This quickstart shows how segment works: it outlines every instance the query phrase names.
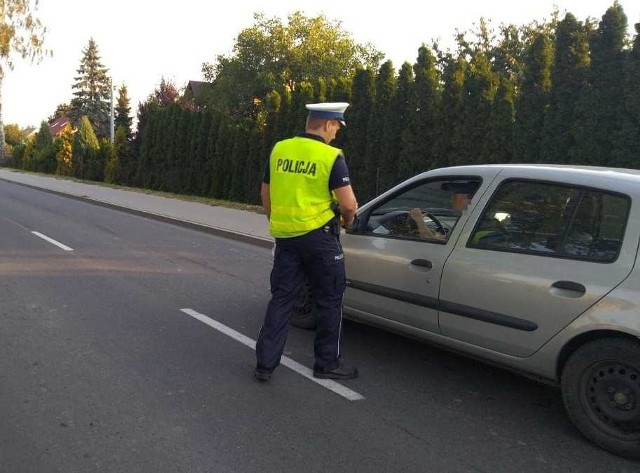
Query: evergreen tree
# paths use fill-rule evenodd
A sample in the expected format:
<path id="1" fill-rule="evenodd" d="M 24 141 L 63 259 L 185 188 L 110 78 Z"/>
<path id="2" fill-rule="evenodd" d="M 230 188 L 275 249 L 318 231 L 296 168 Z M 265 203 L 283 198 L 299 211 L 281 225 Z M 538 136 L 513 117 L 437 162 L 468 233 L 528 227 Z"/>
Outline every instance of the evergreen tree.
<path id="1" fill-rule="evenodd" d="M 49 125 L 46 121 L 42 121 L 38 132 L 36 136 L 35 149 L 38 150 L 42 150 L 52 145 L 53 143 L 53 139 Z"/>
<path id="2" fill-rule="evenodd" d="M 20 158 L 23 169 L 28 170 L 33 169 L 34 164 L 33 164 L 35 145 L 35 137 L 31 137 L 26 141 L 24 149 L 21 154 Z"/>
<path id="3" fill-rule="evenodd" d="M 101 62 L 96 42 L 91 38 L 86 49 L 83 50 L 83 56 L 75 78 L 76 83 L 72 85 L 73 97 L 69 114 L 76 125 L 82 116 L 87 116 L 98 138 L 108 138 L 110 133 L 110 111 L 111 81 L 107 74 L 108 70 Z"/>
<path id="4" fill-rule="evenodd" d="M 514 116 L 515 112 L 514 101 L 514 89 L 512 83 L 506 77 L 502 77 L 491 108 L 490 117 L 486 136 L 482 143 L 483 143 L 484 154 L 486 163 L 506 163 L 513 160 L 514 152 Z"/>
<path id="5" fill-rule="evenodd" d="M 360 69 L 355 75 L 353 83 L 352 102 L 345 114 L 348 126 L 340 132 L 343 136 L 344 142 L 343 146 L 352 184 L 359 200 L 366 201 L 367 197 L 365 168 L 369 119 L 375 98 L 375 77 L 372 69 Z"/>
<path id="6" fill-rule="evenodd" d="M 204 163 L 202 158 L 198 153 L 200 144 L 207 135 L 208 130 L 202 130 L 202 123 L 204 116 L 204 112 L 197 110 L 192 112 L 190 128 L 188 131 L 188 140 L 185 144 L 187 150 L 185 156 L 185 162 L 184 191 L 189 194 L 197 194 L 197 175 L 196 170 L 202 174 L 202 166 Z"/>
<path id="7" fill-rule="evenodd" d="M 55 172 L 57 175 L 70 176 L 73 174 L 73 149 L 74 131 L 72 126 L 68 123 L 61 131 L 58 138 L 59 142 L 59 148 L 56 156 L 57 166 Z"/>
<path id="8" fill-rule="evenodd" d="M 136 134 L 132 143 L 132 156 L 136 162 L 136 173 L 135 182 L 139 185 L 144 188 L 148 187 L 151 179 L 151 166 L 154 140 L 155 122 L 157 114 L 157 106 L 147 102 L 139 104 L 138 114 L 139 120 Z"/>
<path id="9" fill-rule="evenodd" d="M 626 107 L 623 113 L 622 119 L 620 152 L 617 160 L 622 166 L 636 168 L 640 168 L 640 23 L 635 23 L 635 28 L 636 34 L 633 42 L 633 46 L 627 57 L 625 71 L 625 79 L 624 100 Z"/>
<path id="10" fill-rule="evenodd" d="M 108 139 L 99 140 L 99 146 L 98 150 L 89 162 L 89 166 L 87 166 L 87 172 L 85 178 L 91 180 L 100 182 L 100 181 L 104 182 L 104 173 L 107 166 L 106 165 L 112 154 L 114 146 L 112 144 Z"/>
<path id="11" fill-rule="evenodd" d="M 104 175 L 104 183 L 114 184 L 118 182 L 118 177 L 120 166 L 118 153 L 119 153 L 118 147 L 122 146 L 122 140 L 126 141 L 125 129 L 122 127 L 118 127 L 115 131 L 114 142 L 113 146 L 110 146 L 109 153 L 105 164 Z"/>
<path id="12" fill-rule="evenodd" d="M 275 122 L 274 135 L 274 140 L 275 140 L 270 148 L 279 140 L 289 136 L 290 122 L 290 116 L 292 113 L 292 105 L 293 99 L 291 90 L 287 87 L 284 87 L 279 93 L 281 98 L 278 110 L 278 116 Z"/>
<path id="13" fill-rule="evenodd" d="M 507 80 L 507 83 L 514 85 L 521 82 L 525 66 L 525 55 L 527 50 L 523 36 L 526 36 L 526 30 L 515 25 L 500 25 L 500 35 L 496 45 L 491 48 L 489 55 L 494 71 L 502 78 Z"/>
<path id="14" fill-rule="evenodd" d="M 365 158 L 365 177 L 364 198 L 368 199 L 379 194 L 384 190 L 383 181 L 388 180 L 381 176 L 381 170 L 385 167 L 389 168 L 392 164 L 383 161 L 394 159 L 384 151 L 385 145 L 383 136 L 386 124 L 391 112 L 392 102 L 396 94 L 397 86 L 397 80 L 392 62 L 387 60 L 379 69 L 375 82 L 376 97 L 369 120 L 367 132 L 367 144 Z"/>
<path id="15" fill-rule="evenodd" d="M 138 164 L 133 165 L 137 170 L 134 180 L 140 184 L 144 174 L 145 183 L 142 187 L 148 187 L 154 178 L 155 170 L 148 162 L 140 163 L 145 145 L 145 160 L 149 159 L 153 160 L 162 155 L 161 140 L 167 139 L 158 125 L 161 118 L 159 115 L 155 117 L 156 122 L 148 129 L 154 136 L 145 136 L 147 133 L 147 124 L 150 119 L 150 114 L 157 112 L 162 109 L 179 102 L 179 92 L 173 83 L 162 78 L 158 87 L 150 94 L 145 102 L 139 103 L 137 114 L 137 130 L 134 136 L 130 150 L 131 161 Z"/>
<path id="16" fill-rule="evenodd" d="M 222 140 L 225 138 L 219 138 L 219 134 L 226 126 L 225 115 L 213 112 L 212 118 L 207 138 L 206 149 L 206 157 L 207 161 L 205 174 L 206 178 L 202 184 L 206 186 L 204 195 L 218 196 L 218 185 L 217 176 L 218 162 L 220 157 L 217 151 L 218 143 L 223 144 Z"/>
<path id="17" fill-rule="evenodd" d="M 31 162 L 32 170 L 39 172 L 50 173 L 55 172 L 57 164 L 56 161 L 56 150 L 50 128 L 46 121 L 42 121 L 35 140 L 35 145 L 33 155 L 33 159 Z"/>
<path id="18" fill-rule="evenodd" d="M 331 81 L 332 87 L 331 95 L 326 99 L 331 102 L 342 102 L 351 103 L 351 97 L 352 81 L 348 78 L 339 78 L 341 79 Z M 343 150 L 346 142 L 347 144 L 348 130 L 349 129 L 345 128 L 337 134 L 336 138 L 333 145 Z M 347 122 L 350 120 L 350 112 L 347 108 L 345 115 Z"/>
<path id="19" fill-rule="evenodd" d="M 389 188 L 401 181 L 407 169 L 405 148 L 406 144 L 403 140 L 405 131 L 408 130 L 413 106 L 412 100 L 414 89 L 414 76 L 413 69 L 410 63 L 406 62 L 401 67 L 398 76 L 396 93 L 393 99 L 389 115 L 383 136 L 385 147 L 382 173 L 385 179 L 382 184 L 382 188 Z"/>
<path id="20" fill-rule="evenodd" d="M 227 184 L 229 177 L 229 170 L 231 166 L 230 158 L 233 147 L 233 143 L 231 135 L 234 126 L 229 123 L 225 114 L 222 114 L 219 122 L 217 132 L 209 138 L 215 139 L 213 144 L 212 181 L 212 186 L 209 194 L 215 198 L 223 199 L 226 198 Z"/>
<path id="21" fill-rule="evenodd" d="M 242 202 L 259 205 L 260 203 L 260 191 L 263 173 L 265 150 L 262 145 L 263 144 L 260 132 L 254 125 L 248 132 L 248 152 L 244 171 L 245 175 L 244 180 L 244 190 Z"/>
<path id="22" fill-rule="evenodd" d="M 165 108 L 158 109 L 158 120 L 154 132 L 154 151 L 152 156 L 153 162 L 153 167 L 151 188 L 156 190 L 167 191 L 166 182 L 171 164 L 171 157 L 173 153 L 174 145 L 174 130 L 176 113 L 179 107 L 175 104 Z"/>
<path id="23" fill-rule="evenodd" d="M 489 149 L 482 145 L 488 135 L 494 99 L 498 88 L 499 78 L 493 71 L 489 60 L 484 52 L 477 52 L 470 62 L 464 84 L 463 115 L 462 125 L 465 139 L 459 164 L 481 163 L 480 164 L 492 161 Z"/>
<path id="24" fill-rule="evenodd" d="M 448 164 L 459 164 L 465 151 L 467 139 L 463 125 L 465 116 L 464 115 L 465 80 L 468 64 L 463 58 L 448 55 L 443 59 L 444 65 L 441 122 L 439 129 L 438 155 Z"/>
<path id="25" fill-rule="evenodd" d="M 585 27 L 572 14 L 568 13 L 558 25 L 556 32 L 554 61 L 551 73 L 551 86 L 549 105 L 543 130 L 542 147 L 542 159 L 549 163 L 562 163 L 568 161 L 570 150 L 574 149 L 576 142 L 572 131 L 576 118 L 576 104 L 580 98 L 589 64 L 589 56 L 588 39 Z"/>
<path id="26" fill-rule="evenodd" d="M 176 162 L 178 179 L 177 188 L 180 193 L 189 193 L 190 175 L 191 145 L 191 136 L 193 132 L 195 117 L 196 115 L 194 111 L 183 108 L 180 114 L 176 139 L 177 143 L 174 160 Z"/>
<path id="27" fill-rule="evenodd" d="M 313 86 L 310 82 L 301 82 L 295 90 L 293 91 L 290 118 L 290 127 L 287 136 L 292 136 L 304 131 L 308 112 L 305 104 L 314 103 L 315 92 Z"/>
<path id="28" fill-rule="evenodd" d="M 232 148 L 230 159 L 228 162 L 230 166 L 224 171 L 227 177 L 225 185 L 225 191 L 224 198 L 235 202 L 242 201 L 244 197 L 244 182 L 245 170 L 247 166 L 247 157 L 249 153 L 249 137 L 247 131 L 244 126 L 233 127 Z"/>
<path id="29" fill-rule="evenodd" d="M 516 137 L 515 160 L 519 162 L 542 162 L 542 137 L 544 125 L 545 111 L 548 105 L 551 86 L 551 72 L 553 64 L 553 45 L 551 40 L 545 33 L 538 33 L 530 46 L 528 47 L 524 62 L 524 75 L 520 93 L 516 106 L 516 118 L 515 131 Z"/>
<path id="30" fill-rule="evenodd" d="M 330 101 L 340 102 L 344 102 L 351 103 L 352 82 L 353 82 L 351 78 L 341 77 L 336 80 L 332 80 L 332 91 L 330 95 Z"/>
<path id="31" fill-rule="evenodd" d="M 180 142 L 181 140 L 180 131 L 182 119 L 182 109 L 177 105 L 173 105 L 167 109 L 168 113 L 165 114 L 165 124 L 164 128 L 167 141 L 164 150 L 164 166 L 165 170 L 162 176 L 158 176 L 163 182 L 163 189 L 169 192 L 177 193 L 180 186 L 179 178 L 180 160 Z"/>
<path id="32" fill-rule="evenodd" d="M 314 101 L 315 102 L 319 103 L 328 101 L 327 98 L 328 97 L 327 93 L 328 89 L 327 80 L 323 77 L 318 77 L 313 83 L 313 89 L 316 95 Z"/>
<path id="33" fill-rule="evenodd" d="M 210 187 L 212 174 L 211 169 L 211 157 L 208 153 L 208 143 L 210 134 L 217 131 L 217 127 L 214 122 L 214 113 L 208 110 L 204 110 L 196 135 L 194 167 L 192 170 L 193 175 L 192 179 L 193 185 L 193 191 L 198 195 L 206 195 Z"/>
<path id="34" fill-rule="evenodd" d="M 47 118 L 47 122 L 51 123 L 58 119 L 69 115 L 71 108 L 70 104 L 66 103 L 62 103 L 64 104 L 59 104 L 53 114 Z"/>
<path id="35" fill-rule="evenodd" d="M 74 176 L 81 179 L 85 178 L 87 171 L 95 161 L 100 148 L 99 142 L 87 116 L 82 116 L 79 121 L 76 132 L 74 136 L 72 147 Z"/>
<path id="36" fill-rule="evenodd" d="M 123 181 L 123 173 L 130 171 L 123 166 L 126 161 L 126 157 L 128 157 L 130 143 L 127 137 L 127 129 L 123 126 L 118 126 L 115 131 L 114 141 L 113 146 L 110 147 L 110 151 L 105 165 L 104 176 L 104 182 L 118 184 Z"/>
<path id="37" fill-rule="evenodd" d="M 418 51 L 417 62 L 413 65 L 414 81 L 407 109 L 406 125 L 401 129 L 402 145 L 401 152 L 402 174 L 405 178 L 431 168 L 443 165 L 442 155 L 438 160 L 436 146 L 440 139 L 440 128 L 439 123 L 441 119 L 440 107 L 442 96 L 440 85 L 440 75 L 436 68 L 436 58 L 432 51 L 423 45 Z"/>
<path id="38" fill-rule="evenodd" d="M 267 153 L 269 153 L 278 139 L 277 135 L 278 123 L 281 119 L 282 101 L 282 96 L 279 92 L 274 90 L 268 94 L 265 99 L 264 110 L 265 114 L 264 125 L 262 133 L 263 140 L 262 147 Z M 264 167 L 264 163 L 262 163 L 260 167 Z"/>
<path id="39" fill-rule="evenodd" d="M 591 60 L 588 85 L 583 90 L 580 106 L 581 113 L 576 124 L 577 144 L 573 160 L 587 164 L 616 165 L 612 158 L 619 145 L 621 117 L 624 109 L 624 46 L 628 21 L 619 3 L 614 3 L 603 16 L 591 42 Z"/>
<path id="40" fill-rule="evenodd" d="M 132 124 L 133 120 L 129 113 L 131 113 L 130 100 L 128 96 L 128 89 L 123 83 L 118 90 L 118 97 L 114 112 L 114 127 L 116 130 L 120 127 L 124 127 L 126 139 L 130 142 L 133 137 Z"/>

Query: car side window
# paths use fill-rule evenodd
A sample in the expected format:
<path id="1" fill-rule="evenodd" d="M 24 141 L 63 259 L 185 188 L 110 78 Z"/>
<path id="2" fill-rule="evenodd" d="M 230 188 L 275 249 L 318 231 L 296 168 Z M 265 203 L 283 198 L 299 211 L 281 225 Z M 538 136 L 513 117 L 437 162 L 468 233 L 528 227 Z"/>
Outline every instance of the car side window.
<path id="1" fill-rule="evenodd" d="M 366 233 L 397 238 L 422 240 L 437 243 L 446 243 L 462 214 L 467 208 L 480 183 L 480 178 L 455 178 L 434 180 L 415 184 L 409 188 L 393 195 L 379 205 L 370 212 L 366 224 Z"/>
<path id="2" fill-rule="evenodd" d="M 630 205 L 629 199 L 625 196 L 604 191 L 539 182 L 511 180 L 506 182 L 498 189 L 479 220 L 468 242 L 468 247 L 555 256 L 604 262 L 614 261 L 617 256 L 621 245 Z"/>

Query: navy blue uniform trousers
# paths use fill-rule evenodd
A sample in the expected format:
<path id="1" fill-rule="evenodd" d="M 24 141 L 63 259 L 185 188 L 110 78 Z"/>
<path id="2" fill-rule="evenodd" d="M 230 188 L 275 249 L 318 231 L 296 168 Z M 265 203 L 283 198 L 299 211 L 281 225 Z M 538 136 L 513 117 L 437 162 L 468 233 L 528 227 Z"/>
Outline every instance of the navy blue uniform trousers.
<path id="1" fill-rule="evenodd" d="M 298 296 L 304 277 L 307 277 L 311 285 L 317 309 L 317 326 L 314 344 L 315 362 L 315 369 L 331 370 L 337 367 L 340 353 L 342 318 L 342 301 L 346 283 L 343 251 L 339 239 L 339 226 L 335 225 L 326 226 L 298 237 L 288 238 L 276 238 L 273 268 L 271 274 L 271 297 L 256 346 L 257 365 L 261 368 L 272 369 L 279 365 L 286 341 L 293 304 Z"/>

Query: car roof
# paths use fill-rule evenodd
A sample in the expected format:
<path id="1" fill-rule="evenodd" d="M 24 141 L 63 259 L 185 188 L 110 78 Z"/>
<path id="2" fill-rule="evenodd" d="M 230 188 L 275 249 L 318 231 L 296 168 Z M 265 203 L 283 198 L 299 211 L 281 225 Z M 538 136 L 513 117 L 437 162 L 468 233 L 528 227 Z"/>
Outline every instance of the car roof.
<path id="1" fill-rule="evenodd" d="M 523 177 L 535 177 L 539 179 L 561 180 L 570 178 L 594 185 L 606 185 L 615 182 L 619 184 L 623 182 L 635 185 L 640 184 L 640 170 L 636 169 L 593 166 L 542 164 L 481 164 L 477 165 L 456 166 L 440 168 L 425 172 L 411 179 L 419 179 L 430 176 L 443 175 L 478 175 L 482 176 L 495 175 L 505 172 L 511 175 L 522 174 Z"/>
<path id="2" fill-rule="evenodd" d="M 379 200 L 384 199 L 406 187 L 410 187 L 415 183 L 428 179 L 449 178 L 480 178 L 483 182 L 481 188 L 491 184 L 501 174 L 501 179 L 532 179 L 606 190 L 612 192 L 627 194 L 635 199 L 640 198 L 640 170 L 623 168 L 571 165 L 543 164 L 477 164 L 436 168 L 416 175 L 392 187 L 375 198 L 370 200 L 359 209 L 359 213 L 365 211 Z"/>

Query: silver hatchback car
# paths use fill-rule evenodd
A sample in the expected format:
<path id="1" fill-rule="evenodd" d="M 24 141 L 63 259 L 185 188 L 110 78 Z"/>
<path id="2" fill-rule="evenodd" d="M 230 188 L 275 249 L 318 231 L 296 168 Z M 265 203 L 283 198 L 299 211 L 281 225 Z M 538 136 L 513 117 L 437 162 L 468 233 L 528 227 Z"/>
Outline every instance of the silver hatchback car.
<path id="1" fill-rule="evenodd" d="M 355 224 L 342 235 L 347 274 L 344 310 L 349 318 L 429 342 L 518 371 L 537 379 L 559 385 L 569 417 L 583 434 L 601 447 L 625 457 L 640 458 L 640 270 L 636 264 L 640 240 L 640 170 L 542 165 L 479 165 L 436 169 L 411 178 L 359 208 Z M 312 295 L 305 290 L 294 310 L 292 324 L 309 329 L 315 325 Z"/>

